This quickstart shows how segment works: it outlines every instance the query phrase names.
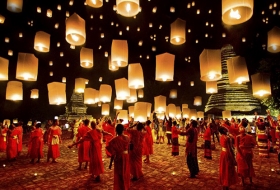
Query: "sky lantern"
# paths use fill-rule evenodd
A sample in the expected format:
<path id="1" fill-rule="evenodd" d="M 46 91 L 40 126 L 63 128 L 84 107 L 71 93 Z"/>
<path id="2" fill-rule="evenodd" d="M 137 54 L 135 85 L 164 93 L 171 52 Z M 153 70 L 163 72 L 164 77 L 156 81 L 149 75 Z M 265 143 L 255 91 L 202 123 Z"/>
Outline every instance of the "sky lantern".
<path id="1" fill-rule="evenodd" d="M 204 119 L 204 112 L 202 111 L 198 111 L 197 114 L 197 118 Z"/>
<path id="2" fill-rule="evenodd" d="M 138 98 L 144 98 L 144 93 L 143 89 L 139 89 L 138 92 Z"/>
<path id="3" fill-rule="evenodd" d="M 270 74 L 264 73 L 257 73 L 252 75 L 251 74 L 252 85 L 253 95 L 262 98 L 271 95 L 270 77 Z"/>
<path id="4" fill-rule="evenodd" d="M 166 97 L 161 95 L 159 96 L 154 97 L 154 109 L 156 113 L 162 113 L 166 112 Z"/>
<path id="5" fill-rule="evenodd" d="M 99 8 L 103 6 L 103 0 L 86 0 L 86 4 L 91 7 L 95 8 Z"/>
<path id="6" fill-rule="evenodd" d="M 109 104 L 102 104 L 101 110 L 101 114 L 104 115 L 109 115 L 110 113 L 110 108 Z"/>
<path id="7" fill-rule="evenodd" d="M 128 87 L 132 89 L 137 89 L 144 88 L 144 80 L 143 71 L 140 63 L 135 63 L 133 64 L 129 64 L 128 67 Z"/>
<path id="8" fill-rule="evenodd" d="M 62 77 L 62 82 L 66 83 L 66 77 Z"/>
<path id="9" fill-rule="evenodd" d="M 182 104 L 182 111 L 184 108 L 188 108 L 188 104 Z"/>
<path id="10" fill-rule="evenodd" d="M 2 57 L 0 57 L 0 81 L 4 81 L 8 80 L 8 74 L 9 60 Z"/>
<path id="11" fill-rule="evenodd" d="M 181 113 L 181 109 L 180 106 L 176 106 L 176 117 L 177 119 L 181 119 L 182 115 Z"/>
<path id="12" fill-rule="evenodd" d="M 80 51 L 80 63 L 81 67 L 86 68 L 92 68 L 93 66 L 94 61 L 93 56 L 93 49 L 87 48 L 82 47 Z"/>
<path id="13" fill-rule="evenodd" d="M 194 105 L 197 106 L 201 106 L 202 104 L 202 97 L 200 96 L 195 96 L 194 99 Z"/>
<path id="14" fill-rule="evenodd" d="M 109 85 L 105 84 L 101 84 L 100 86 L 99 93 L 99 100 L 103 102 L 104 103 L 109 102 L 111 101 L 112 91 L 112 87 Z"/>
<path id="15" fill-rule="evenodd" d="M 194 86 L 194 81 L 190 81 L 190 86 Z"/>
<path id="16" fill-rule="evenodd" d="M 87 79 L 81 78 L 75 78 L 75 92 L 78 93 L 84 93 L 85 85 L 85 80 Z"/>
<path id="17" fill-rule="evenodd" d="M 235 83 L 242 84 L 243 82 L 247 82 L 251 81 L 249 79 L 247 67 L 245 58 L 240 56 L 236 56 L 234 57 L 230 58 L 227 60 L 228 76 L 230 85 L 231 84 L 237 84 Z"/>
<path id="18" fill-rule="evenodd" d="M 128 87 L 128 80 L 125 78 L 119 78 L 121 79 L 116 79 L 115 82 L 116 98 L 118 100 L 126 100 L 130 95 L 130 89 Z"/>
<path id="19" fill-rule="evenodd" d="M 119 100 L 115 99 L 114 102 L 114 109 L 119 110 L 121 110 L 123 107 L 123 100 Z"/>
<path id="20" fill-rule="evenodd" d="M 197 120 L 197 110 L 195 109 L 190 109 L 189 118 L 195 120 Z"/>
<path id="21" fill-rule="evenodd" d="M 136 102 L 134 105 L 134 121 L 145 122 L 147 121 L 147 103 L 145 102 Z"/>
<path id="22" fill-rule="evenodd" d="M 39 90 L 37 89 L 32 89 L 31 92 L 30 98 L 34 99 L 38 99 L 39 97 Z"/>
<path id="23" fill-rule="evenodd" d="M 129 116 L 133 118 L 134 118 L 134 106 L 129 106 L 128 108 Z"/>
<path id="24" fill-rule="evenodd" d="M 52 16 L 52 10 L 50 9 L 48 9 L 46 15 L 47 17 L 51 18 Z"/>
<path id="25" fill-rule="evenodd" d="M 185 43 L 186 39 L 186 21 L 183 20 L 179 18 L 178 18 L 171 24 L 170 37 L 170 43 L 174 44 L 175 45 L 180 45 L 184 43 Z"/>
<path id="26" fill-rule="evenodd" d="M 219 49 L 204 49 L 200 55 L 199 57 L 200 65 L 200 70 L 201 78 L 199 78 L 203 81 L 216 81 L 222 78 L 221 69 L 221 50 Z"/>
<path id="27" fill-rule="evenodd" d="M 99 90 L 94 89 L 94 91 L 95 103 L 99 102 Z"/>
<path id="28" fill-rule="evenodd" d="M 34 49 L 40 52 L 49 52 L 50 48 L 50 34 L 47 33 L 42 31 L 38 31 L 35 36 L 34 43 Z"/>
<path id="29" fill-rule="evenodd" d="M 112 41 L 111 50 L 111 64 L 116 66 L 119 67 L 126 67 L 128 64 L 128 47 L 127 40 L 114 40 Z"/>
<path id="30" fill-rule="evenodd" d="M 225 24 L 230 25 L 234 25 L 243 23 L 247 21 L 251 18 L 253 14 L 254 0 L 222 0 L 222 20 Z"/>
<path id="31" fill-rule="evenodd" d="M 190 109 L 188 108 L 182 108 L 183 118 L 189 118 L 190 116 Z"/>
<path id="32" fill-rule="evenodd" d="M 222 112 L 222 116 L 224 120 L 226 119 L 230 120 L 231 118 L 231 111 L 229 110 L 225 110 L 223 111 Z"/>
<path id="33" fill-rule="evenodd" d="M 217 93 L 218 92 L 217 81 L 206 81 L 206 94 L 210 94 Z"/>
<path id="34" fill-rule="evenodd" d="M 24 53 L 18 53 L 17 67 L 16 70 L 16 78 L 20 80 L 31 81 L 35 81 L 37 80 L 38 66 L 38 60 L 35 56 L 34 54 Z"/>
<path id="35" fill-rule="evenodd" d="M 123 16 L 128 17 L 132 17 L 136 15 L 140 12 L 140 7 L 139 0 L 116 0 L 116 7 L 117 13 Z"/>
<path id="36" fill-rule="evenodd" d="M 0 14 L 0 24 L 3 24 L 5 20 L 5 17 L 4 16 Z"/>
<path id="37" fill-rule="evenodd" d="M 169 97 L 173 99 L 177 98 L 177 89 L 172 89 L 171 88 Z"/>
<path id="38" fill-rule="evenodd" d="M 151 112 L 152 104 L 147 102 L 147 117 L 150 117 L 151 116 Z"/>
<path id="39" fill-rule="evenodd" d="M 66 84 L 61 82 L 52 82 L 47 84 L 48 90 L 49 104 L 51 105 L 55 105 L 66 104 Z"/>
<path id="40" fill-rule="evenodd" d="M 109 70 L 114 71 L 116 71 L 120 68 L 117 66 L 112 64 L 111 59 L 111 58 L 109 55 L 108 62 L 108 66 Z"/>
<path id="41" fill-rule="evenodd" d="M 136 89 L 130 89 L 130 95 L 127 99 L 127 103 L 133 103 L 137 102 L 137 93 Z"/>
<path id="42" fill-rule="evenodd" d="M 66 40 L 69 44 L 77 46 L 82 45 L 85 43 L 86 39 L 85 22 L 85 20 L 78 15 L 79 14 L 73 13 L 66 21 Z"/>
<path id="43" fill-rule="evenodd" d="M 173 81 L 174 69 L 174 65 L 175 55 L 173 55 L 168 53 L 164 53 L 162 54 L 156 55 L 156 75 L 155 80 L 160 81 Z"/>
<path id="44" fill-rule="evenodd" d="M 95 100 L 95 89 L 91 88 L 85 88 L 84 91 L 84 103 L 87 104 L 92 104 L 96 103 Z"/>
<path id="45" fill-rule="evenodd" d="M 7 10 L 12 11 L 10 12 L 18 13 L 22 12 L 23 0 L 7 0 Z"/>
<path id="46" fill-rule="evenodd" d="M 176 105 L 174 104 L 168 104 L 167 108 L 168 106 L 168 108 L 169 117 L 173 117 L 172 118 L 176 116 Z"/>
<path id="47" fill-rule="evenodd" d="M 128 110 L 119 110 L 116 112 L 119 112 L 117 119 L 119 120 L 122 119 L 124 123 L 127 123 L 128 119 Z"/>
<path id="48" fill-rule="evenodd" d="M 6 100 L 13 100 L 11 101 L 23 100 L 23 89 L 22 82 L 18 81 L 8 81 L 6 89 Z"/>
<path id="49" fill-rule="evenodd" d="M 280 28 L 275 26 L 269 31 L 268 32 L 267 48 L 267 52 L 268 51 L 272 53 L 276 53 L 280 52 Z"/>

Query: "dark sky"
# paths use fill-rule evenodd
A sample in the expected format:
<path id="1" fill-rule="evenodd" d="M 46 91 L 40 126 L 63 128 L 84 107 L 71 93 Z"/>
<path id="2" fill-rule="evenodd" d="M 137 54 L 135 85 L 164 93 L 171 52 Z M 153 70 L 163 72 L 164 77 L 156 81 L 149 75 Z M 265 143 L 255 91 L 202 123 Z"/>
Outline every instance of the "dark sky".
<path id="1" fill-rule="evenodd" d="M 54 106 L 48 105 L 48 98 L 47 83 L 55 81 L 61 82 L 62 77 L 67 77 L 66 85 L 67 101 L 69 101 L 74 88 L 75 78 L 83 77 L 89 79 L 88 87 L 99 89 L 100 84 L 99 77 L 103 77 L 102 83 L 112 85 L 113 93 L 111 107 L 115 96 L 114 80 L 123 77 L 127 78 L 127 66 L 114 72 L 108 70 L 108 58 L 103 55 L 106 51 L 110 55 L 112 39 L 124 39 L 128 41 L 129 53 L 129 63 L 141 63 L 145 79 L 144 98 L 139 100 L 153 103 L 153 97 L 159 95 L 167 96 L 167 103 L 173 103 L 180 107 L 182 103 L 188 103 L 190 108 L 195 108 L 202 112 L 209 96 L 205 94 L 205 82 L 200 81 L 199 56 L 203 49 L 219 49 L 226 44 L 233 45 L 236 54 L 245 57 L 250 75 L 255 73 L 260 60 L 273 55 L 262 48 L 267 42 L 267 32 L 274 26 L 280 27 L 280 3 L 275 7 L 273 6 L 276 1 L 266 0 L 255 0 L 253 17 L 243 24 L 227 27 L 221 21 L 221 0 L 207 1 L 203 0 L 195 1 L 195 5 L 188 8 L 186 7 L 194 1 L 176 0 L 140 0 L 141 12 L 134 18 L 127 18 L 117 14 L 113 9 L 116 0 L 104 1 L 102 8 L 94 8 L 84 5 L 84 0 L 74 0 L 72 7 L 67 0 L 23 0 L 23 10 L 20 14 L 11 12 L 6 9 L 6 1 L 2 0 L 0 4 L 0 14 L 6 17 L 4 24 L 0 24 L 0 56 L 9 59 L 9 80 L 15 80 L 17 58 L 18 52 L 33 53 L 39 60 L 39 67 L 37 81 L 33 82 L 23 81 L 23 101 L 14 102 L 5 100 L 7 81 L 0 81 L 0 119 L 15 118 L 26 120 L 30 118 L 35 119 L 42 119 L 51 118 L 55 115 L 65 114 L 65 105 Z M 65 39 L 65 28 L 66 10 L 71 15 L 75 12 L 86 21 L 86 44 L 77 47 L 73 50 Z M 155 56 L 167 52 L 175 55 L 175 64 L 174 81 L 165 83 L 155 81 Z M 165 40 L 170 36 L 170 24 L 178 18 L 186 20 L 186 30 L 190 29 L 191 33 L 186 32 L 186 42 L 182 45 L 176 46 Z M 34 37 L 37 31 L 44 31 L 51 35 L 50 53 L 37 52 L 33 47 Z M 81 68 L 79 63 L 81 46 L 94 49 L 94 67 L 90 69 Z M 87 113 L 99 118 L 102 110 L 95 105 L 90 105 Z M 193 96 L 203 96 L 203 106 L 193 107 Z M 39 88 L 39 100 L 30 99 L 30 90 L 34 88 Z M 169 99 L 169 90 L 175 87 L 178 91 L 178 99 Z M 52 9 L 52 19 L 46 16 L 47 9 Z M 7 56 L 8 50 L 13 50 L 13 56 Z M 170 12 L 171 5 L 175 8 L 175 13 Z M 190 81 L 194 81 L 196 86 L 190 87 Z M 157 7 L 157 13 L 152 13 L 153 7 Z M 138 46 L 139 40 L 143 40 L 143 46 Z M 124 103 L 124 109 L 133 104 Z M 59 29 L 54 28 L 55 23 L 59 23 Z M 41 7 L 41 13 L 37 13 L 37 7 Z M 49 71 L 53 71 L 54 75 L 49 77 Z M 58 10 L 56 5 L 61 5 L 62 9 Z M 105 38 L 100 38 L 101 33 L 105 34 Z M 246 42 L 242 42 L 242 37 L 246 37 Z M 64 52 L 64 57 L 60 57 L 60 52 Z M 49 61 L 53 61 L 53 66 L 49 66 Z M 4 43 L 7 36 L 10 42 Z M 60 42 L 61 46 L 57 48 L 56 43 Z M 222 38 L 222 33 L 226 33 L 226 37 Z M 152 46 L 156 47 L 156 51 L 152 51 Z M 268 23 L 263 22 L 263 19 L 268 19 Z M 20 31 L 24 37 L 19 38 Z M 66 63 L 70 63 L 70 67 L 66 67 Z M 196 14 L 199 8 L 201 14 Z M 150 22 L 154 27 L 148 27 Z M 190 63 L 186 60 L 190 56 Z M 273 9 L 268 9 L 271 4 Z M 99 19 L 101 14 L 104 19 Z M 141 31 L 136 31 L 139 26 Z M 123 35 L 118 35 L 121 30 Z M 181 86 L 176 85 L 181 81 Z M 32 27 L 27 23 L 33 23 Z M 129 25 L 129 31 L 125 30 Z M 204 37 L 207 32 L 208 38 Z M 209 25 L 205 26 L 207 21 Z M 162 28 L 158 29 L 161 24 Z"/>

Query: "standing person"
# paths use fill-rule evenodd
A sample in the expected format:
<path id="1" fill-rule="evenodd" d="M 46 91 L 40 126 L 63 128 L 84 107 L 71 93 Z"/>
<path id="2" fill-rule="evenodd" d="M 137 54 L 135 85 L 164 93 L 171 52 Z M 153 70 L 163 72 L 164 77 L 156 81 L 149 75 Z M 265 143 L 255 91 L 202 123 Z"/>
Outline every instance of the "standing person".
<path id="1" fill-rule="evenodd" d="M 22 143 L 23 129 L 22 125 L 23 125 L 22 121 L 19 121 L 16 128 L 14 129 L 16 130 L 18 134 L 18 138 L 17 151 L 18 151 L 17 155 L 19 156 L 22 151 Z"/>
<path id="2" fill-rule="evenodd" d="M 15 127 L 12 123 L 9 127 L 9 130 L 7 132 L 7 147 L 6 151 L 7 155 L 7 159 L 11 161 L 15 161 L 18 153 L 17 151 L 18 145 L 17 147 L 18 137 L 18 133 L 16 129 L 15 131 Z"/>
<path id="3" fill-rule="evenodd" d="M 171 131 L 172 133 L 172 156 L 176 156 L 179 155 L 179 149 L 178 136 L 180 133 L 180 132 L 177 127 L 177 125 L 176 127 L 177 123 L 178 122 L 174 121 L 173 120 L 172 125 L 173 123 Z"/>
<path id="4" fill-rule="evenodd" d="M 145 124 L 144 130 L 146 131 L 143 142 L 143 148 L 142 155 L 146 155 L 146 158 L 144 160 L 145 163 L 150 163 L 149 155 L 153 154 L 153 144 L 152 131 L 150 126 L 151 122 L 149 119 L 147 122 L 146 120 L 146 126 Z"/>
<path id="5" fill-rule="evenodd" d="M 56 158 L 58 158 L 60 156 L 59 145 L 60 144 L 62 143 L 61 138 L 61 134 L 62 136 L 61 128 L 57 125 L 59 125 L 59 121 L 56 119 L 53 120 L 53 125 L 49 128 L 49 132 L 48 147 L 47 162 L 49 162 L 49 159 L 52 158 L 52 163 L 57 163 Z"/>
<path id="6" fill-rule="evenodd" d="M 212 123 L 209 122 L 206 127 L 206 130 L 204 132 L 204 136 L 203 134 L 204 140 L 204 158 L 208 159 L 212 159 L 211 141 L 211 135 L 212 127 Z"/>
<path id="7" fill-rule="evenodd" d="M 45 130 L 43 138 L 44 138 L 44 143 L 48 144 L 46 143 L 48 143 L 48 138 L 49 134 L 48 133 L 49 129 L 52 125 L 52 121 L 50 120 L 48 120 L 46 125 L 45 126 Z"/>
<path id="8" fill-rule="evenodd" d="M 220 122 L 218 118 L 216 118 L 215 121 L 215 125 L 212 126 L 212 132 L 213 140 L 214 144 L 215 142 L 214 134 L 216 136 L 218 143 L 220 142 L 219 139 L 219 131 L 218 130 L 220 126 Z M 212 123 L 213 120 L 212 117 L 211 119 L 210 117 Z"/>
<path id="9" fill-rule="evenodd" d="M 237 165 L 233 151 L 232 138 L 228 136 L 228 129 L 224 127 L 222 127 L 218 130 L 221 134 L 220 140 L 220 144 L 222 148 L 222 150 L 220 154 L 219 175 L 220 183 L 223 187 L 223 189 L 228 190 L 229 188 L 229 186 L 236 184 L 238 180 L 238 176 L 237 175 L 235 166 Z"/>
<path id="10" fill-rule="evenodd" d="M 6 152 L 7 142 L 7 134 L 8 128 L 4 125 L 1 123 L 0 124 L 0 152 Z"/>
<path id="11" fill-rule="evenodd" d="M 171 145 L 172 139 L 172 134 L 171 130 L 172 126 L 172 118 L 169 117 L 169 121 L 166 116 L 165 114 L 164 117 L 164 123 L 166 123 L 166 131 L 167 141 L 168 139 L 167 145 Z"/>
<path id="12" fill-rule="evenodd" d="M 107 119 L 109 120 L 102 125 L 103 126 L 103 130 L 109 132 L 111 134 L 113 135 L 106 135 L 106 134 L 104 135 L 106 140 L 106 145 L 107 147 L 110 141 L 115 135 L 115 126 L 117 117 L 119 113 L 120 112 L 118 112 L 115 117 L 113 124 L 111 120 L 112 119 Z M 105 150 L 107 157 L 111 157 L 111 154 L 110 153 L 107 149 Z"/>
<path id="13" fill-rule="evenodd" d="M 43 158 L 43 143 L 44 145 L 43 138 L 43 130 L 41 128 L 41 123 L 37 123 L 34 130 L 32 131 L 31 132 L 29 142 L 30 148 L 29 155 L 31 159 L 31 163 L 33 164 L 35 159 L 37 159 L 37 161 L 35 162 L 39 163 L 41 158 Z"/>
<path id="14" fill-rule="evenodd" d="M 106 148 L 114 158 L 114 190 L 128 190 L 130 186 L 130 175 L 129 160 L 129 156 L 128 152 L 130 140 L 128 136 L 123 135 L 123 132 L 124 128 L 122 124 L 118 124 L 116 127 L 117 136 L 115 137 L 111 140 Z"/>

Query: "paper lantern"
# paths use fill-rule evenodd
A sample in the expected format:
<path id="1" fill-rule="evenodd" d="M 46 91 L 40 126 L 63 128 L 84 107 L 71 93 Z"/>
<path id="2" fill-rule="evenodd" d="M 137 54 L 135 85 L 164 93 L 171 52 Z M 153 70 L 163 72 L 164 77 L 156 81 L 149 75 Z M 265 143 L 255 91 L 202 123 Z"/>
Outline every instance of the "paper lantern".
<path id="1" fill-rule="evenodd" d="M 195 109 L 190 109 L 189 118 L 193 120 L 197 120 L 197 110 Z"/>
<path id="2" fill-rule="evenodd" d="M 229 0 L 222 0 L 222 21 L 226 24 L 230 25 L 234 25 L 243 23 L 247 21 L 251 18 L 253 14 L 253 10 L 254 2 L 253 0 L 233 0 L 235 1 Z"/>
<path id="3" fill-rule="evenodd" d="M 183 118 L 189 118 L 190 116 L 190 109 L 188 108 L 182 108 L 183 116 Z"/>
<path id="4" fill-rule="evenodd" d="M 66 40 L 69 44 L 77 46 L 82 45 L 85 43 L 86 37 L 85 24 L 85 20 L 81 18 L 78 14 L 74 13 L 73 15 L 66 20 Z"/>
<path id="5" fill-rule="evenodd" d="M 92 68 L 93 66 L 93 49 L 87 48 L 82 47 L 80 53 L 80 63 L 81 67 L 86 68 Z"/>
<path id="6" fill-rule="evenodd" d="M 144 88 L 144 80 L 143 71 L 140 63 L 135 63 L 133 64 L 129 64 L 128 67 L 128 87 L 133 89 L 137 89 Z"/>
<path id="7" fill-rule="evenodd" d="M 116 79 L 115 82 L 116 98 L 118 100 L 126 100 L 130 95 L 130 89 L 128 87 L 128 80 L 124 78 L 120 78 L 122 79 Z"/>
<path id="8" fill-rule="evenodd" d="M 10 12 L 18 13 L 22 12 L 23 0 L 7 0 L 7 10 L 12 11 Z"/>
<path id="9" fill-rule="evenodd" d="M 5 17 L 4 16 L 0 14 L 0 24 L 3 24 L 5 20 Z"/>
<path id="10" fill-rule="evenodd" d="M 124 123 L 127 123 L 128 119 L 128 110 L 118 110 L 117 112 L 119 113 L 117 118 L 118 120 L 122 119 Z"/>
<path id="11" fill-rule="evenodd" d="M 259 98 L 265 97 L 271 95 L 270 77 L 270 74 L 264 73 L 257 73 L 253 75 L 251 75 L 252 84 L 253 94 L 255 96 L 261 97 Z"/>
<path id="12" fill-rule="evenodd" d="M 151 113 L 152 104 L 151 103 L 147 103 L 147 117 L 150 117 Z"/>
<path id="13" fill-rule="evenodd" d="M 30 98 L 34 99 L 38 99 L 39 97 L 39 90 L 37 89 L 32 89 L 31 92 Z"/>
<path id="14" fill-rule="evenodd" d="M 128 17 L 132 17 L 136 15 L 140 12 L 140 7 L 139 0 L 116 0 L 116 5 L 117 13 L 123 16 Z"/>
<path id="15" fill-rule="evenodd" d="M 268 32 L 267 50 L 268 51 L 272 53 L 276 53 L 280 52 L 280 28 L 275 26 L 269 31 Z"/>
<path id="16" fill-rule="evenodd" d="M 190 84 L 190 86 L 194 86 L 194 81 L 191 81 Z"/>
<path id="17" fill-rule="evenodd" d="M 186 35 L 186 21 L 183 20 L 179 18 L 178 18 L 171 24 L 170 37 L 170 42 L 175 45 L 180 45 L 184 43 L 185 43 L 186 39 L 185 37 Z"/>
<path id="18" fill-rule="evenodd" d="M 197 114 L 197 118 L 204 119 L 204 112 L 200 111 L 198 111 Z"/>
<path id="19" fill-rule="evenodd" d="M 103 6 L 103 0 L 86 0 L 86 4 L 91 7 L 95 8 L 99 8 Z"/>
<path id="20" fill-rule="evenodd" d="M 52 16 L 52 10 L 50 9 L 48 9 L 46 15 L 47 17 L 51 18 Z"/>
<path id="21" fill-rule="evenodd" d="M 99 82 L 102 82 L 103 78 L 101 77 L 99 77 Z"/>
<path id="22" fill-rule="evenodd" d="M 184 108 L 188 108 L 188 104 L 182 104 L 182 111 Z"/>
<path id="23" fill-rule="evenodd" d="M 123 100 L 119 100 L 115 99 L 114 102 L 114 109 L 119 110 L 121 110 L 123 107 Z"/>
<path id="24" fill-rule="evenodd" d="M 85 85 L 85 80 L 87 79 L 81 78 L 76 78 L 75 81 L 75 92 L 78 93 L 84 93 Z"/>
<path id="25" fill-rule="evenodd" d="M 19 100 L 23 100 L 23 91 L 22 82 L 18 81 L 8 81 L 6 91 L 6 100 L 11 100 L 15 101 Z"/>
<path id="26" fill-rule="evenodd" d="M 99 90 L 95 90 L 95 102 L 99 102 Z M 101 104 L 100 105 L 101 107 Z"/>
<path id="27" fill-rule="evenodd" d="M 236 56 L 227 60 L 228 76 L 230 85 L 231 84 L 236 84 L 236 83 L 240 84 L 244 82 L 249 82 L 248 69 L 247 71 L 246 61 L 244 57 Z"/>
<path id="28" fill-rule="evenodd" d="M 145 122 L 147 121 L 147 103 L 145 102 L 138 102 L 134 104 L 134 121 Z"/>
<path id="29" fill-rule="evenodd" d="M 101 110 L 101 114 L 104 115 L 109 115 L 110 113 L 110 108 L 109 104 L 102 104 Z"/>
<path id="30" fill-rule="evenodd" d="M 7 125 L 7 127 L 9 127 L 11 123 L 12 122 L 8 119 L 4 119 L 3 121 L 3 125 Z"/>
<path id="31" fill-rule="evenodd" d="M 154 109 L 156 113 L 162 113 L 166 112 L 166 97 L 161 95 L 159 96 L 154 97 Z"/>
<path id="32" fill-rule="evenodd" d="M 84 104 L 92 104 L 96 103 L 95 100 L 95 89 L 91 88 L 85 88 L 84 91 Z"/>
<path id="33" fill-rule="evenodd" d="M 222 116 L 224 120 L 226 119 L 230 120 L 231 118 L 231 111 L 229 110 L 224 110 L 226 111 L 222 111 Z"/>
<path id="34" fill-rule="evenodd" d="M 134 118 L 134 106 L 130 106 L 128 107 L 129 115 L 130 117 Z"/>
<path id="35" fill-rule="evenodd" d="M 127 103 L 133 103 L 137 102 L 137 93 L 136 89 L 130 89 L 130 95 L 127 99 Z"/>
<path id="36" fill-rule="evenodd" d="M 34 49 L 40 52 L 49 52 L 50 46 L 50 34 L 47 33 L 42 31 L 37 31 L 39 32 L 36 32 L 34 43 Z"/>
<path id="37" fill-rule="evenodd" d="M 2 57 L 0 57 L 0 81 L 4 81 L 8 80 L 8 74 L 9 60 Z"/>
<path id="38" fill-rule="evenodd" d="M 169 97 L 173 99 L 177 98 L 177 90 L 176 89 L 172 89 L 171 88 Z"/>
<path id="39" fill-rule="evenodd" d="M 138 92 L 138 98 L 144 98 L 144 93 L 143 89 L 139 89 Z"/>
<path id="40" fill-rule="evenodd" d="M 116 71 L 120 68 L 117 66 L 112 64 L 111 62 L 111 58 L 109 55 L 108 62 L 108 66 L 109 70 L 114 71 Z"/>
<path id="41" fill-rule="evenodd" d="M 33 55 L 35 54 L 23 53 L 18 53 L 17 67 L 16 70 L 16 79 L 30 81 L 35 81 L 37 80 L 38 66 L 38 59 Z"/>
<path id="42" fill-rule="evenodd" d="M 169 117 L 173 117 L 172 118 L 176 116 L 176 105 L 174 104 L 168 104 L 167 108 L 168 106 L 168 111 Z"/>
<path id="43" fill-rule="evenodd" d="M 112 91 L 112 87 L 109 85 L 105 84 L 101 84 L 100 86 L 99 93 L 99 100 L 103 102 L 104 103 L 109 102 L 111 101 Z"/>
<path id="44" fill-rule="evenodd" d="M 177 119 L 181 119 L 182 117 L 180 106 L 176 106 L 176 117 Z"/>
<path id="45" fill-rule="evenodd" d="M 128 47 L 127 40 L 114 40 L 112 41 L 111 52 L 111 64 L 118 67 L 126 67 L 128 64 Z"/>
<path id="46" fill-rule="evenodd" d="M 217 93 L 218 91 L 217 85 L 217 81 L 206 81 L 206 93 L 209 94 Z"/>
<path id="47" fill-rule="evenodd" d="M 66 104 L 66 85 L 65 83 L 57 82 L 47 83 L 48 90 L 49 104 L 51 105 L 55 105 Z"/>
<path id="48" fill-rule="evenodd" d="M 155 80 L 160 81 L 173 81 L 174 69 L 174 65 L 175 55 L 174 55 L 167 53 L 162 53 L 164 54 L 157 55 L 156 58 L 156 75 Z"/>
<path id="49" fill-rule="evenodd" d="M 203 81 L 216 81 L 222 78 L 221 69 L 221 50 L 217 49 L 218 50 L 210 49 L 204 49 L 200 55 L 199 59 L 200 61 L 200 70 L 201 78 L 199 78 Z"/>
<path id="50" fill-rule="evenodd" d="M 202 97 L 200 96 L 195 96 L 194 99 L 194 105 L 197 106 L 201 106 L 202 104 Z"/>
<path id="51" fill-rule="evenodd" d="M 16 118 L 14 119 L 13 120 L 13 124 L 17 124 L 18 123 L 18 119 Z"/>

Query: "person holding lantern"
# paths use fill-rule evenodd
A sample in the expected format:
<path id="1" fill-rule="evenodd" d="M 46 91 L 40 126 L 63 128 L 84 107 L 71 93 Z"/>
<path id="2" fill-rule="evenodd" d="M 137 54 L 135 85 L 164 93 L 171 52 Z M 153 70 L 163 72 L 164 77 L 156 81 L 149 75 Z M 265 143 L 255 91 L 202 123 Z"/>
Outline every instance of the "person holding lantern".
<path id="1" fill-rule="evenodd" d="M 49 133 L 48 131 L 49 136 L 48 141 L 48 147 L 47 162 L 49 162 L 49 159 L 52 158 L 52 163 L 57 163 L 56 158 L 58 158 L 60 156 L 59 145 L 60 144 L 62 143 L 61 136 L 62 135 L 61 128 L 57 125 L 59 125 L 59 121 L 56 119 L 53 120 L 53 124 L 49 129 Z"/>

